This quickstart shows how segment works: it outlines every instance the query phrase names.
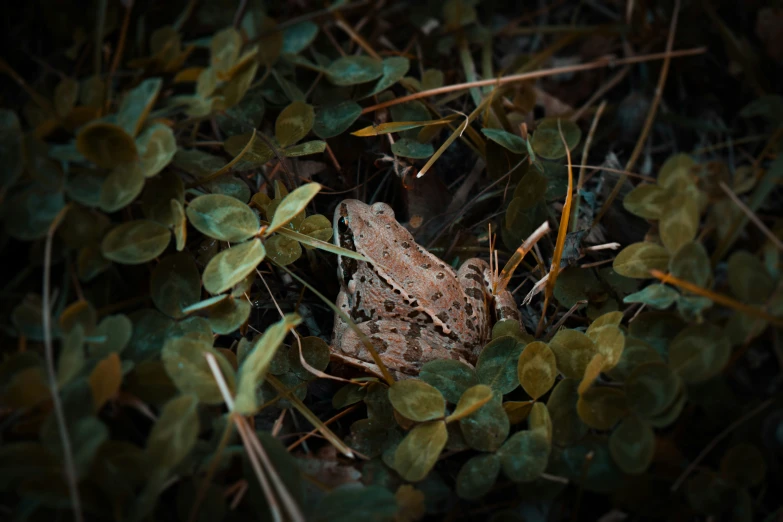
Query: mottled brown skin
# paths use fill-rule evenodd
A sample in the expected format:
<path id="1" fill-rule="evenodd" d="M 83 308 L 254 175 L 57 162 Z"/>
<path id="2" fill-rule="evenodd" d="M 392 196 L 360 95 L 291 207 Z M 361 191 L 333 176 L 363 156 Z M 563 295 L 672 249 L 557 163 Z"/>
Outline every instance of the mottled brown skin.
<path id="1" fill-rule="evenodd" d="M 338 275 L 342 285 L 336 303 L 370 339 L 385 365 L 398 376 L 416 375 L 423 364 L 436 359 L 450 358 L 473 364 L 490 336 L 493 318 L 519 320 L 518 310 L 511 294 L 507 290 L 493 298 L 490 292 L 490 272 L 488 264 L 480 259 L 468 259 L 456 272 L 441 260 L 418 245 L 410 233 L 395 220 L 393 210 L 385 203 L 368 205 L 356 200 L 345 200 L 337 206 L 334 218 L 334 240 L 337 245 L 357 252 L 372 261 L 372 265 L 338 255 Z M 336 314 L 333 340 L 335 349 L 341 351 L 342 358 L 376 373 L 380 372 L 357 334 Z"/>

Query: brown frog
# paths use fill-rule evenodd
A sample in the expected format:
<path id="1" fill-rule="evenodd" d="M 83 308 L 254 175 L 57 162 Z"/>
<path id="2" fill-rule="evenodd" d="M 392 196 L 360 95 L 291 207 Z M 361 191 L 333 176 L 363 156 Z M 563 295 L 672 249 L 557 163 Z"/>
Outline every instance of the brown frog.
<path id="1" fill-rule="evenodd" d="M 491 273 L 488 263 L 476 258 L 465 261 L 456 273 L 446 263 L 417 244 L 410 233 L 396 221 L 392 208 L 383 202 L 368 205 L 357 200 L 343 200 L 336 209 L 333 224 L 335 245 L 363 254 L 369 263 L 338 255 L 338 276 L 342 285 L 336 303 L 369 338 L 385 365 L 398 377 L 416 375 L 424 363 L 438 359 L 453 359 L 473 364 L 489 339 L 494 322 L 503 319 L 519 320 L 519 313 L 512 295 L 506 290 L 495 296 L 490 292 Z M 379 374 L 379 370 L 357 334 L 336 314 L 333 341 L 337 357 Z"/>

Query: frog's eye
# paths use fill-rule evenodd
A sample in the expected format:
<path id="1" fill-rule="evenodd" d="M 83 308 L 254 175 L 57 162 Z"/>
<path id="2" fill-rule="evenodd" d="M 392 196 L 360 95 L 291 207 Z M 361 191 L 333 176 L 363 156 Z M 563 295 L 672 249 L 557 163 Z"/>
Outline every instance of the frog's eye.
<path id="1" fill-rule="evenodd" d="M 341 217 L 338 221 L 338 230 L 341 234 L 345 232 L 349 229 L 348 224 L 345 218 L 346 217 Z"/>

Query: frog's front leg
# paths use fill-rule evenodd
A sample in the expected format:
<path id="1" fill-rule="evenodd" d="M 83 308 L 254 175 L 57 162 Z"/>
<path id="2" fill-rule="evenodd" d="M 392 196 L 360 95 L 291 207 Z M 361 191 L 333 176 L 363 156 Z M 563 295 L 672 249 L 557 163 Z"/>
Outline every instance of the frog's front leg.
<path id="1" fill-rule="evenodd" d="M 426 362 L 439 359 L 452 359 L 467 362 L 458 350 L 451 349 L 452 340 L 418 324 L 392 320 L 379 320 L 361 323 L 357 326 L 369 339 L 384 364 L 396 377 L 417 376 L 421 367 Z M 342 354 L 357 361 L 359 365 L 379 374 L 380 370 L 375 365 L 372 357 L 355 331 L 344 323 L 336 327 L 335 349 L 340 350 Z"/>

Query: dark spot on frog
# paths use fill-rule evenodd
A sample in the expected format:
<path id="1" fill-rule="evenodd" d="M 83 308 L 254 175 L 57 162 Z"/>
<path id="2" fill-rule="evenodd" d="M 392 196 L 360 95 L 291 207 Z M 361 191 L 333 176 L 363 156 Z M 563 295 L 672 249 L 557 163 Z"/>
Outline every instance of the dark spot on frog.
<path id="1" fill-rule="evenodd" d="M 444 295 L 439 291 L 435 292 L 430 298 L 432 301 L 437 301 Z"/>
<path id="2" fill-rule="evenodd" d="M 374 321 L 368 323 L 368 329 L 371 334 L 375 334 L 379 332 L 380 330 L 378 323 Z"/>
<path id="3" fill-rule="evenodd" d="M 416 363 L 420 363 L 421 358 L 422 354 L 422 350 L 418 342 L 409 339 L 406 343 L 406 349 L 403 353 L 403 359 L 407 362 Z"/>
<path id="4" fill-rule="evenodd" d="M 466 290 L 465 288 L 465 293 L 470 297 L 477 300 L 482 300 L 484 295 L 479 289 L 475 288 L 467 288 Z"/>
<path id="5" fill-rule="evenodd" d="M 421 337 L 421 328 L 418 324 L 412 323 L 409 328 L 409 332 L 408 335 L 411 339 L 415 339 Z"/>
<path id="6" fill-rule="evenodd" d="M 427 263 L 423 263 L 425 264 L 420 265 L 421 268 L 426 270 L 427 269 L 431 268 L 431 264 Z"/>
<path id="7" fill-rule="evenodd" d="M 470 303 L 466 303 L 465 308 L 465 313 L 466 311 L 467 315 L 472 316 L 473 314 L 473 308 L 471 304 Z"/>
<path id="8" fill-rule="evenodd" d="M 470 269 L 478 273 L 483 275 L 483 270 L 479 267 L 478 266 L 473 264 L 469 264 L 468 267 Z"/>
<path id="9" fill-rule="evenodd" d="M 441 312 L 436 315 L 436 316 L 440 321 L 444 323 L 448 323 L 449 317 L 446 311 L 441 311 Z"/>
<path id="10" fill-rule="evenodd" d="M 460 303 L 457 301 L 455 301 L 452 303 L 452 307 L 458 310 L 461 308 Z"/>
<path id="11" fill-rule="evenodd" d="M 396 328 L 390 328 L 390 333 L 396 334 L 398 333 L 398 329 Z"/>
<path id="12" fill-rule="evenodd" d="M 392 312 L 395 308 L 395 302 L 390 300 L 386 300 L 385 302 L 384 300 L 384 307 L 387 313 L 388 312 Z"/>
<path id="13" fill-rule="evenodd" d="M 410 302 L 410 306 L 414 308 L 417 308 L 419 305 L 416 299 L 411 296 L 412 300 L 413 298 L 414 300 Z"/>
<path id="14" fill-rule="evenodd" d="M 467 280 L 468 279 L 472 280 L 480 284 L 483 284 L 483 279 L 479 275 L 473 274 L 467 274 L 464 276 Z"/>
<path id="15" fill-rule="evenodd" d="M 436 279 L 441 280 L 445 277 L 445 274 L 442 272 L 438 272 L 436 275 Z"/>
<path id="16" fill-rule="evenodd" d="M 370 337 L 371 342 L 374 348 L 378 354 L 382 354 L 386 352 L 388 348 L 388 342 L 383 339 L 379 337 Z"/>
<path id="17" fill-rule="evenodd" d="M 410 246 L 410 245 L 407 241 L 403 241 L 401 244 L 402 248 L 408 249 Z"/>
<path id="18" fill-rule="evenodd" d="M 407 317 L 412 319 L 417 317 L 420 313 L 419 311 L 415 310 L 413 311 L 408 313 L 407 316 Z"/>
<path id="19" fill-rule="evenodd" d="M 500 307 L 499 314 L 501 319 L 513 319 L 518 320 L 518 311 L 511 307 Z"/>

